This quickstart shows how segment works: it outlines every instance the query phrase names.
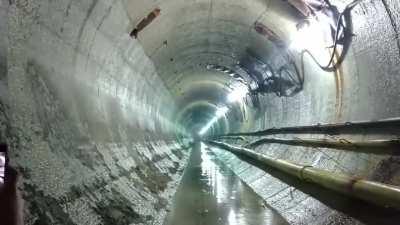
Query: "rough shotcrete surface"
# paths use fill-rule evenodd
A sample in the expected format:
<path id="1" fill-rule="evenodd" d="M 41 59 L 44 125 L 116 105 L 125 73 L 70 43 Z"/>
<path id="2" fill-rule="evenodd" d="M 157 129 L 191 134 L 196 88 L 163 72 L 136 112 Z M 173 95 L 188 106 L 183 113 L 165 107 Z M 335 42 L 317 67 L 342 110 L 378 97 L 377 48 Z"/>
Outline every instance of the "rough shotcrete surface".
<path id="1" fill-rule="evenodd" d="M 48 224 L 161 224 L 184 167 L 189 152 L 174 140 L 174 132 L 178 129 L 171 122 L 171 113 L 174 109 L 170 95 L 157 76 L 153 65 L 143 52 L 139 44 L 128 36 L 127 29 L 131 26 L 121 1 L 12 1 L 9 11 L 9 31 L 8 80 L 12 125 L 12 133 L 9 139 L 12 164 L 21 172 L 23 194 L 25 201 L 25 224 L 43 225 Z M 4 104 L 0 108 L 2 121 Z M 5 69 L 0 63 L 0 72 Z"/>
<path id="2" fill-rule="evenodd" d="M 0 85 L 8 87 L 9 92 L 0 92 L 0 132 L 2 140 L 6 139 L 11 146 L 12 162 L 22 174 L 27 224 L 161 224 L 171 196 L 175 189 L 188 155 L 174 140 L 174 132 L 181 129 L 171 123 L 174 113 L 181 110 L 174 102 L 185 106 L 217 93 L 207 82 L 219 87 L 226 85 L 224 80 L 211 81 L 212 74 L 204 74 L 207 63 L 217 63 L 226 66 L 237 61 L 249 48 L 267 52 L 271 44 L 253 30 L 254 20 L 264 22 L 287 40 L 293 9 L 284 1 L 198 0 L 194 1 L 100 0 L 69 1 L 61 0 L 16 0 L 9 6 L 0 1 L 0 18 L 5 18 L 8 6 L 8 27 L 0 20 L 0 33 L 8 29 L 8 44 L 0 35 Z M 321 72 L 310 59 L 306 58 L 304 91 L 292 98 L 280 98 L 270 95 L 261 98 L 262 116 L 251 126 L 251 130 L 273 127 L 304 125 L 342 121 L 380 119 L 399 116 L 400 106 L 397 101 L 399 94 L 399 46 L 400 8 L 398 0 L 365 0 L 353 10 L 354 35 L 352 47 L 341 69 L 335 74 Z M 225 152 L 217 153 L 251 187 L 292 224 L 363 224 L 333 209 L 317 199 L 292 187 Z M 331 170 L 349 173 L 393 184 L 399 184 L 399 158 L 334 151 L 326 149 L 289 148 L 281 145 L 262 146 L 256 150 L 275 157 Z M 152 23 L 152 29 L 146 29 L 139 36 L 140 43 L 128 35 L 136 23 L 159 4 L 162 9 L 161 16 Z M 191 85 L 196 86 L 201 96 L 182 93 Z M 362 134 L 351 138 L 360 139 L 382 137 Z M 350 2 L 350 0 L 331 0 L 333 4 Z M 232 127 L 241 127 L 236 120 L 231 119 Z M 275 55 L 268 55 L 264 59 L 275 60 Z M 9 70 L 6 84 L 5 67 Z M 3 121 L 10 120 L 12 126 Z"/>
<path id="3" fill-rule="evenodd" d="M 399 117 L 400 108 L 395 99 L 400 95 L 399 84 L 400 54 L 398 34 L 398 28 L 400 24 L 398 13 L 400 9 L 398 1 L 364 1 L 352 11 L 354 26 L 354 37 L 350 52 L 338 74 L 324 74 L 312 63 L 307 65 L 306 70 L 304 91 L 296 97 L 290 98 L 277 98 L 273 96 L 266 96 L 263 101 L 266 110 L 263 118 L 258 123 L 258 129 L 266 128 L 350 121 L 372 120 Z M 219 152 L 219 156 L 245 181 L 272 206 L 276 209 L 292 224 L 363 224 L 363 222 L 335 210 L 313 197 L 284 183 L 270 175 L 245 162 L 240 161 L 236 156 L 225 152 Z M 325 149 L 318 149 L 271 144 L 259 147 L 256 150 L 270 156 L 334 171 L 351 174 L 390 184 L 400 185 L 400 157 L 380 156 Z M 343 136 L 358 140 L 386 138 L 398 138 L 398 136 L 386 136 L 366 134 Z M 318 138 L 335 138 L 330 136 L 308 135 L 294 135 L 295 137 Z M 280 137 L 288 138 L 293 136 L 287 135 L 281 135 Z M 334 4 L 340 1 L 330 1 Z"/>
<path id="4" fill-rule="evenodd" d="M 8 99 L 7 76 L 7 45 L 8 43 L 6 35 L 1 35 L 0 38 L 0 141 L 4 143 L 8 140 L 10 130 L 9 121 L 9 104 Z M 7 12 L 8 14 L 8 2 L 2 1 L 0 4 L 0 34 L 8 34 Z"/>

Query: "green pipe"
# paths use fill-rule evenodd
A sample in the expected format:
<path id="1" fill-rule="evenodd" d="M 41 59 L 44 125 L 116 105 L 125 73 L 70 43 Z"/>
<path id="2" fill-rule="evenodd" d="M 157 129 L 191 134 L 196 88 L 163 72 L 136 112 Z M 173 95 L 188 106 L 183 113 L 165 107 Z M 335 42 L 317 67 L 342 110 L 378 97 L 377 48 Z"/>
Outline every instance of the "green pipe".
<path id="1" fill-rule="evenodd" d="M 250 148 L 254 148 L 261 145 L 275 143 L 296 146 L 315 147 L 328 148 L 332 148 L 344 150 L 348 150 L 357 152 L 377 154 L 385 154 L 400 155 L 400 140 L 378 140 L 356 141 L 352 141 L 344 139 L 335 140 L 329 139 L 306 139 L 294 138 L 290 139 L 272 138 L 263 138 L 256 141 L 246 145 L 243 147 Z"/>
<path id="2" fill-rule="evenodd" d="M 313 166 L 297 164 L 289 161 L 273 158 L 253 151 L 245 148 L 238 147 L 215 141 L 209 141 L 210 144 L 226 150 L 238 155 L 244 155 L 266 165 L 306 182 L 313 183 L 325 188 L 356 198 L 369 202 L 373 204 L 385 207 L 392 207 L 400 210 L 400 187 L 367 180 L 340 173 L 333 172 L 326 170 L 315 168 Z"/>

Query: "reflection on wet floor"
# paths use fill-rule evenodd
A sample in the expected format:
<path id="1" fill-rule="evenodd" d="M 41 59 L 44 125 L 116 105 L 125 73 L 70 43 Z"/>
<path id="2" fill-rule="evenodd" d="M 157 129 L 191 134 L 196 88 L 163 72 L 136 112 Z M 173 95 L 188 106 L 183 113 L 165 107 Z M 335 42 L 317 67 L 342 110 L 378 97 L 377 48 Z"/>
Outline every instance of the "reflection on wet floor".
<path id="1" fill-rule="evenodd" d="M 276 212 L 267 206 L 261 197 L 260 197 L 246 185 L 230 170 L 220 162 L 214 158 L 212 151 L 207 148 L 205 144 L 201 143 L 196 143 L 194 147 L 192 154 L 181 183 L 174 198 L 172 210 L 167 217 L 164 225 L 284 225 L 289 224 Z"/>

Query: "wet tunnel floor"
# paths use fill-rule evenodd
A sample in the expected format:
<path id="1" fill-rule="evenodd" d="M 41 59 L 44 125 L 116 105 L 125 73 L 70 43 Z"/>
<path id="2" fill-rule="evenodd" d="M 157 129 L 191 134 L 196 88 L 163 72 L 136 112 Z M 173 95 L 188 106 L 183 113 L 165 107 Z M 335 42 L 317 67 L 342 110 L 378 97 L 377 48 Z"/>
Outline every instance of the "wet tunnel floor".
<path id="1" fill-rule="evenodd" d="M 251 189 L 245 184 L 229 169 L 214 157 L 213 152 L 206 147 L 202 142 L 194 145 L 187 168 L 183 176 L 182 181 L 173 200 L 172 210 L 167 217 L 164 225 L 284 225 L 288 224 L 277 212 L 272 209 Z"/>

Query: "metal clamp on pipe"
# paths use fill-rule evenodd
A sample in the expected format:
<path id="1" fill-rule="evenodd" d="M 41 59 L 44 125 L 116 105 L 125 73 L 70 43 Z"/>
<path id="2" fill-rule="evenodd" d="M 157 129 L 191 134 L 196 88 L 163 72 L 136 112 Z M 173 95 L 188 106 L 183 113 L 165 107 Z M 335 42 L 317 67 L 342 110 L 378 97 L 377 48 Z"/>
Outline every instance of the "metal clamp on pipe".
<path id="1" fill-rule="evenodd" d="M 326 170 L 315 168 L 311 166 L 296 164 L 289 161 L 273 158 L 253 151 L 245 148 L 238 147 L 215 141 L 209 141 L 210 144 L 239 155 L 244 155 L 255 160 L 301 180 L 307 182 L 313 183 L 325 188 L 353 197 L 369 202 L 373 204 L 385 207 L 391 207 L 400 210 L 400 187 L 367 180 L 354 177 L 344 174 L 337 173 Z"/>

